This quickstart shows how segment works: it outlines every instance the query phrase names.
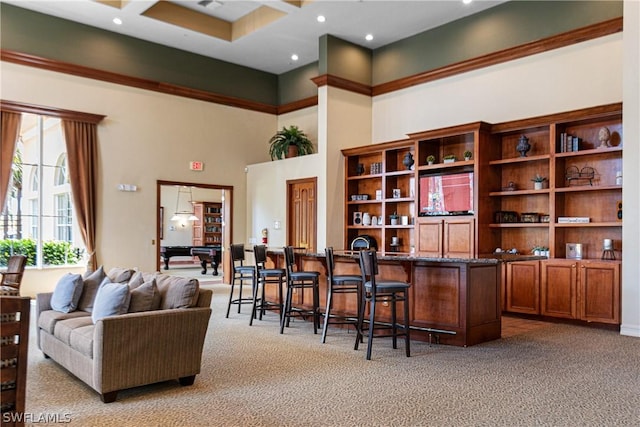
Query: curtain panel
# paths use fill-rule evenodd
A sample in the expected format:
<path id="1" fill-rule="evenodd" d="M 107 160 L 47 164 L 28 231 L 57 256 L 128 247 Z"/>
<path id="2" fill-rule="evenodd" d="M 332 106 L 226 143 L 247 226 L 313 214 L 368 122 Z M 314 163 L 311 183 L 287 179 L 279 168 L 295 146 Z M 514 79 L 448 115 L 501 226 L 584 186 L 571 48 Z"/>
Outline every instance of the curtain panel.
<path id="1" fill-rule="evenodd" d="M 20 113 L 5 111 L 1 111 L 0 126 L 1 137 L 0 150 L 0 210 L 3 210 L 5 205 L 9 187 L 11 181 L 12 163 L 16 144 L 18 137 L 22 115 Z"/>
<path id="2" fill-rule="evenodd" d="M 97 124 L 62 119 L 62 124 L 67 150 L 69 173 L 77 220 L 88 254 L 88 260 L 87 271 L 93 271 L 97 267 L 96 242 L 96 188 L 97 166 Z"/>

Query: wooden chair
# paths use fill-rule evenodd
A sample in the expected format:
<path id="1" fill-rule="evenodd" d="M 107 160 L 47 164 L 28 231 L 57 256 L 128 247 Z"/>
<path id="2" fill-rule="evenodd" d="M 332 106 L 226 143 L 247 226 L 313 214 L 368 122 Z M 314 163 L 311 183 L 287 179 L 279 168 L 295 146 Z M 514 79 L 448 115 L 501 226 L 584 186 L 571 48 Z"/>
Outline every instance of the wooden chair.
<path id="1" fill-rule="evenodd" d="M 1 272 L 2 277 L 0 283 L 1 289 L 0 294 L 5 295 L 10 295 L 15 296 L 19 295 L 19 290 L 26 265 L 27 259 L 26 255 L 12 255 L 9 259 L 6 271 Z"/>
<path id="2" fill-rule="evenodd" d="M 254 266 L 245 265 L 245 255 L 244 244 L 232 244 L 230 250 L 231 254 L 232 274 L 231 287 L 226 315 L 228 319 L 230 311 L 232 305 L 236 304 L 238 307 L 237 312 L 240 313 L 242 304 L 253 304 L 253 295 L 256 284 L 256 272 Z M 252 283 L 252 292 L 251 297 L 243 297 L 243 286 L 245 282 Z M 234 289 L 237 283 L 239 287 L 238 297 L 234 299 Z"/>
<path id="3" fill-rule="evenodd" d="M 366 303 L 369 302 L 369 322 L 367 328 L 368 340 L 366 360 L 371 360 L 372 342 L 374 337 L 392 337 L 393 348 L 397 349 L 397 337 L 404 336 L 406 356 L 410 357 L 409 298 L 410 283 L 386 279 L 376 280 L 378 273 L 377 255 L 375 250 L 362 250 L 360 254 L 360 267 L 364 286 L 363 299 L 358 316 L 358 325 L 354 349 L 357 350 L 364 333 L 364 314 Z M 391 311 L 391 323 L 375 322 L 377 302 L 385 302 L 389 303 Z M 397 324 L 397 303 L 403 302 L 403 324 Z M 374 330 L 390 330 L 390 332 L 374 334 Z"/>
<path id="4" fill-rule="evenodd" d="M 319 325 L 319 277 L 320 273 L 316 271 L 297 271 L 295 266 L 294 249 L 292 246 L 285 246 L 284 250 L 286 266 L 286 278 L 287 288 L 284 306 L 281 318 L 280 333 L 283 333 L 285 327 L 289 327 L 290 320 L 293 315 L 298 315 L 304 319 L 308 316 L 312 316 L 314 331 L 316 335 Z M 294 291 L 298 289 L 300 301 L 304 304 L 304 289 L 312 289 L 312 307 L 310 308 L 299 306 L 294 306 L 292 300 Z"/>
<path id="5" fill-rule="evenodd" d="M 28 353 L 29 331 L 30 297 L 6 296 L 0 296 L 1 327 L 0 348 L 0 376 L 2 385 L 1 398 L 2 426 L 11 425 L 20 426 L 24 425 L 25 402 Z"/>
<path id="6" fill-rule="evenodd" d="M 333 306 L 333 298 L 334 294 L 343 294 L 350 293 L 356 295 L 356 300 L 357 312 L 360 311 L 362 283 L 362 277 L 359 275 L 338 275 L 334 274 L 334 269 L 335 265 L 334 258 L 334 250 L 332 246 L 325 249 L 325 254 L 327 266 L 327 287 L 326 308 L 324 314 L 324 324 L 322 334 L 321 342 L 325 344 L 327 331 L 329 324 L 350 324 L 357 327 L 357 317 L 341 315 L 331 314 Z"/>
<path id="7" fill-rule="evenodd" d="M 282 286 L 286 279 L 286 270 L 281 268 L 266 268 L 267 259 L 266 246 L 262 245 L 254 245 L 254 254 L 257 282 L 254 288 L 252 314 L 249 325 L 251 326 L 259 310 L 259 320 L 261 320 L 266 310 L 277 310 L 280 316 L 282 315 L 283 299 Z M 278 302 L 267 301 L 265 297 L 265 289 L 268 285 L 276 285 Z"/>

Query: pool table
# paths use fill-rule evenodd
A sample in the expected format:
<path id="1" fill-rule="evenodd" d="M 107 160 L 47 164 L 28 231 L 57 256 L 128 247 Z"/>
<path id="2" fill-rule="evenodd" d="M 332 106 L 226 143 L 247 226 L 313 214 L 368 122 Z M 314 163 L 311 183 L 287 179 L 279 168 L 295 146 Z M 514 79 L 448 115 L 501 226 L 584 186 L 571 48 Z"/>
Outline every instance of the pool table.
<path id="1" fill-rule="evenodd" d="M 218 275 L 218 267 L 221 261 L 221 245 L 213 245 L 211 246 L 162 246 L 160 249 L 160 254 L 164 261 L 165 266 L 165 270 L 169 270 L 169 261 L 172 256 L 197 256 L 199 259 L 203 269 L 201 274 L 207 274 L 207 263 L 211 262 L 214 277 Z"/>

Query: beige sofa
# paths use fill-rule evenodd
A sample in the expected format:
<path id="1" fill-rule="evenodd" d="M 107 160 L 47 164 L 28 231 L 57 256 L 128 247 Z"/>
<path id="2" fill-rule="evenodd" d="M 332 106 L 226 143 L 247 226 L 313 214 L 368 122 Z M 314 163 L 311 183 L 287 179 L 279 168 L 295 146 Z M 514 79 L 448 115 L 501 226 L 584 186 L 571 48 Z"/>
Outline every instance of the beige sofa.
<path id="1" fill-rule="evenodd" d="M 198 279 L 188 279 L 153 273 L 136 273 L 139 279 L 146 281 L 155 280 L 159 294 L 159 309 L 108 316 L 94 321 L 90 312 L 79 309 L 66 313 L 53 310 L 51 305 L 53 293 L 40 293 L 36 297 L 37 332 L 38 346 L 47 358 L 51 358 L 99 393 L 103 402 L 107 403 L 115 401 L 119 390 L 170 380 L 178 379 L 181 385 L 191 385 L 200 372 L 202 351 L 211 313 L 212 290 L 199 289 Z M 176 308 L 177 300 L 182 299 L 181 308 Z"/>

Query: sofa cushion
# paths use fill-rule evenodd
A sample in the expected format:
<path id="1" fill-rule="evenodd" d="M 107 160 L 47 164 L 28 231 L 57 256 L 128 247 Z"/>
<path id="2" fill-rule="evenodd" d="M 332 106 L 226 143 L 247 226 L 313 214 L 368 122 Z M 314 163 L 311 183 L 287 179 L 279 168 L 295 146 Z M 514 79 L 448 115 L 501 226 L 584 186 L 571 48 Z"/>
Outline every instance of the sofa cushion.
<path id="1" fill-rule="evenodd" d="M 83 280 L 80 274 L 67 273 L 60 279 L 55 288 L 51 300 L 51 307 L 55 310 L 60 312 L 67 313 L 74 311 L 77 307 L 80 299 L 83 288 Z"/>
<path id="2" fill-rule="evenodd" d="M 130 290 L 133 290 L 145 283 L 144 277 L 142 272 L 138 271 L 134 272 L 130 279 L 128 283 Z"/>
<path id="3" fill-rule="evenodd" d="M 117 315 L 126 313 L 129 305 L 130 299 L 129 287 L 125 284 L 119 283 L 103 282 L 103 283 L 98 290 L 94 304 L 92 315 L 93 324 L 94 323 L 103 318 L 109 316 Z"/>
<path id="4" fill-rule="evenodd" d="M 100 266 L 97 270 L 88 273 L 83 276 L 83 290 L 78 305 L 78 310 L 90 312 L 92 311 L 96 294 L 99 287 L 106 276 L 103 266 Z"/>
<path id="5" fill-rule="evenodd" d="M 79 317 L 75 317 L 62 320 L 55 323 L 53 335 L 68 346 L 70 343 L 70 336 L 73 330 L 77 328 L 89 325 L 93 325 L 91 317 L 87 316 L 83 316 Z"/>
<path id="6" fill-rule="evenodd" d="M 78 327 L 72 330 L 69 339 L 69 343 L 70 347 L 91 358 L 93 358 L 93 342 L 95 325 L 92 324 L 84 326 Z"/>
<path id="7" fill-rule="evenodd" d="M 185 278 L 163 275 L 158 275 L 157 282 L 161 297 L 160 309 L 186 308 L 194 306 L 197 301 L 199 292 L 199 283 L 197 279 L 191 278 Z"/>
<path id="8" fill-rule="evenodd" d="M 160 294 L 155 279 L 152 280 L 143 284 L 129 291 L 131 296 L 128 312 L 140 312 L 153 310 L 157 310 L 160 305 Z"/>
<path id="9" fill-rule="evenodd" d="M 90 319 L 90 313 L 82 311 L 76 311 L 68 313 L 64 313 L 53 310 L 47 310 L 41 312 L 37 320 L 38 324 L 38 327 L 48 333 L 53 335 L 57 322 L 67 319 L 82 317 Z"/>
<path id="10" fill-rule="evenodd" d="M 130 269 L 114 267 L 114 268 L 110 269 L 107 275 L 112 283 L 119 283 L 128 282 L 133 274 L 135 270 Z"/>

